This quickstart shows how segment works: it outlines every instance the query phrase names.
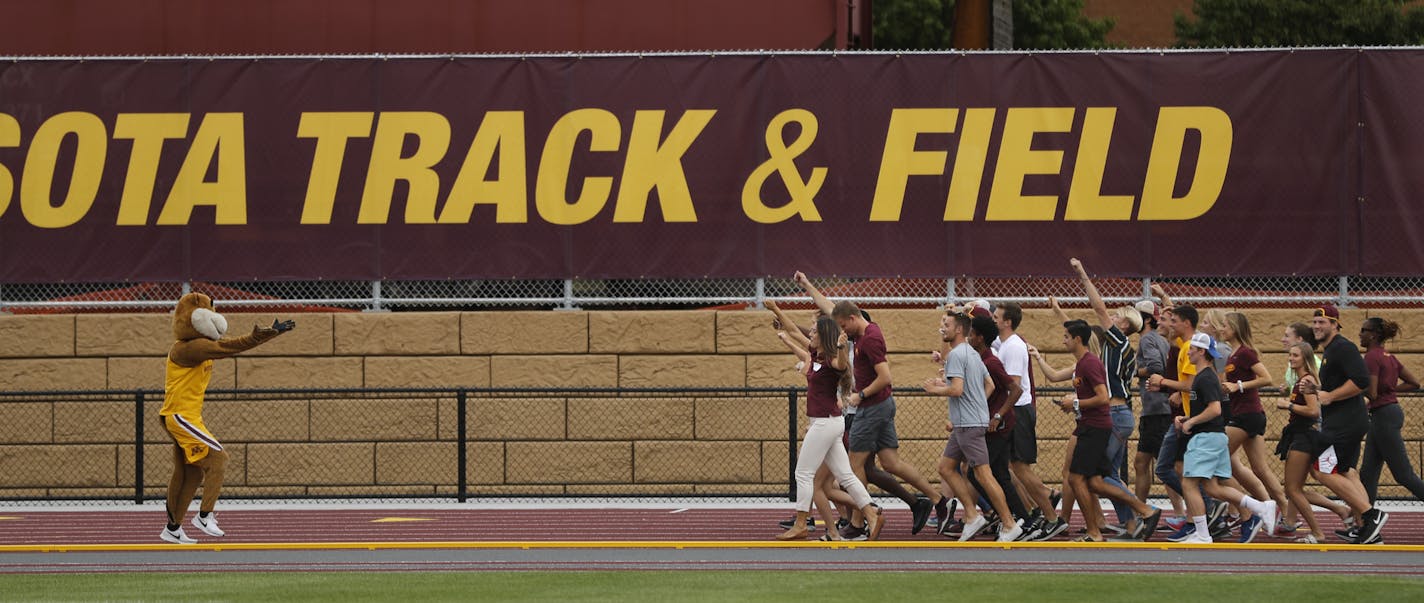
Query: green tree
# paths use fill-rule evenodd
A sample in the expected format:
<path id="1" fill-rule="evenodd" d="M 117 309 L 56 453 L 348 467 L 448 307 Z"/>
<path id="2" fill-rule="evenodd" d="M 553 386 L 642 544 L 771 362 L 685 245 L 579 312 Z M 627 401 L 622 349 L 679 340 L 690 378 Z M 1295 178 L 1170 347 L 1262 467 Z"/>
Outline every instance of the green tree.
<path id="1" fill-rule="evenodd" d="M 1424 43 L 1424 10 L 1404 0 L 1195 0 L 1192 19 L 1180 13 L 1175 16 L 1174 23 L 1179 47 L 1209 47 L 1411 45 Z"/>
<path id="2" fill-rule="evenodd" d="M 1015 49 L 1086 49 L 1105 48 L 1116 46 L 1106 41 L 1105 36 L 1116 25 L 1113 18 L 1091 19 L 1083 14 L 1084 0 L 1017 0 L 1013 3 L 1014 45 Z"/>
<path id="3" fill-rule="evenodd" d="M 1083 0 L 1015 0 L 1012 4 L 1014 27 L 1014 47 L 1028 49 L 1069 49 L 1110 47 L 1104 36 L 1115 26 L 1113 19 L 1089 19 L 1083 13 Z M 955 0 L 874 0 L 873 33 L 875 47 L 887 49 L 940 49 L 951 48 Z"/>
<path id="4" fill-rule="evenodd" d="M 876 0 L 873 5 L 873 42 L 875 47 L 886 49 L 946 49 L 952 47 L 950 38 L 955 0 Z"/>

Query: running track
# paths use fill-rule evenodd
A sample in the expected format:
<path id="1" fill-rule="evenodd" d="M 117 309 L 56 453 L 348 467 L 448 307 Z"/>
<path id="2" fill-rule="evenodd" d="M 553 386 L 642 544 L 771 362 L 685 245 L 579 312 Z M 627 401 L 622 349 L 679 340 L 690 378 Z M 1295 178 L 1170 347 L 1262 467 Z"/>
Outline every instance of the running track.
<path id="1" fill-rule="evenodd" d="M 11 511 L 0 508 L 0 573 L 227 571 L 466 571 L 692 569 L 813 569 L 831 560 L 846 569 L 918 571 L 979 571 L 974 559 L 1011 561 L 1022 570 L 1057 572 L 1105 571 L 1104 563 L 1125 572 L 1361 573 L 1424 576 L 1424 512 L 1394 511 L 1385 530 L 1386 545 L 1349 546 L 1331 537 L 1321 545 L 1297 545 L 1263 535 L 1250 545 L 1225 544 L 1186 546 L 1167 543 L 1161 531 L 1148 543 L 1077 544 L 1066 542 L 997 544 L 986 538 L 962 544 L 934 534 L 932 528 L 911 536 L 908 510 L 887 508 L 888 523 L 880 541 L 851 543 L 776 542 L 777 522 L 789 515 L 785 508 L 508 508 L 250 509 L 234 508 L 218 513 L 227 536 L 217 540 L 185 526 L 199 545 L 171 545 L 156 538 L 163 521 L 161 507 L 142 510 Z M 1327 534 L 1341 526 L 1332 516 L 1322 518 Z"/>

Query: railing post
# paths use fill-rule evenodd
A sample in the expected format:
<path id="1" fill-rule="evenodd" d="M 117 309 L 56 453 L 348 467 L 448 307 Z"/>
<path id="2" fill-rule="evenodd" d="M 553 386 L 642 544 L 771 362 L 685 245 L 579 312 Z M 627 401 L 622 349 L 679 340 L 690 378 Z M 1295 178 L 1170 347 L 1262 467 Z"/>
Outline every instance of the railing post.
<path id="1" fill-rule="evenodd" d="M 956 297 L 956 280 L 953 276 L 947 279 L 946 286 L 946 303 L 953 303 Z"/>
<path id="2" fill-rule="evenodd" d="M 798 433 L 797 416 L 797 391 L 791 388 L 788 392 L 788 480 L 789 487 L 788 496 L 790 502 L 796 502 L 796 480 L 797 450 L 796 441 Z"/>
<path id="3" fill-rule="evenodd" d="M 134 500 L 135 504 L 142 504 L 144 497 L 144 430 L 145 400 L 144 393 L 140 390 L 135 393 L 135 415 L 134 434 L 135 455 L 134 472 L 135 487 Z"/>
<path id="4" fill-rule="evenodd" d="M 379 280 L 374 280 L 370 281 L 372 300 L 372 311 L 382 311 L 382 282 Z"/>
<path id="5" fill-rule="evenodd" d="M 1152 281 L 1151 277 L 1142 277 L 1142 295 L 1144 299 L 1153 299 L 1152 290 Z"/>
<path id="6" fill-rule="evenodd" d="M 1343 275 L 1338 278 L 1338 292 L 1337 307 L 1349 307 L 1349 277 Z"/>
<path id="7" fill-rule="evenodd" d="M 765 277 L 758 277 L 755 281 L 755 292 L 754 307 L 757 309 L 765 309 Z"/>
<path id="8" fill-rule="evenodd" d="M 462 503 L 467 500 L 467 448 L 466 444 L 467 436 L 467 423 L 466 419 L 467 397 L 466 390 L 462 389 L 457 392 L 457 441 L 458 445 L 457 458 L 457 468 L 458 472 L 457 483 L 457 500 Z"/>

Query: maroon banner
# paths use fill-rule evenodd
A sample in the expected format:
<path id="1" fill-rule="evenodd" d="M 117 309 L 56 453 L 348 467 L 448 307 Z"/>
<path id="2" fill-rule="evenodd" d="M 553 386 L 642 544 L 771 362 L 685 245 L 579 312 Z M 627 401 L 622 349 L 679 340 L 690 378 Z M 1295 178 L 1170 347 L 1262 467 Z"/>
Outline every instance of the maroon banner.
<path id="1" fill-rule="evenodd" d="M 751 277 L 792 273 L 917 277 L 1060 275 L 1073 255 L 1104 275 L 1144 276 L 1414 274 L 1424 272 L 1424 240 L 1417 236 L 1424 128 L 1412 105 L 1424 92 L 1424 51 L 1317 50 L 1282 52 L 925 55 L 921 54 L 513 57 L 368 59 L 28 60 L 0 63 L 0 282 L 62 281 Z"/>

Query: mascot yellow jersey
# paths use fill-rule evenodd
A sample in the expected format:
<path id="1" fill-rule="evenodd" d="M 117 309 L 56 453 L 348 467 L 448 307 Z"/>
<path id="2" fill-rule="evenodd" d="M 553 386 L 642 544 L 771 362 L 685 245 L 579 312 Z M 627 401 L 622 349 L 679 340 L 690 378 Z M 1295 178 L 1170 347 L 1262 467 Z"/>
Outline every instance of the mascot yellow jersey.
<path id="1" fill-rule="evenodd" d="M 160 412 L 161 416 L 177 415 L 191 419 L 200 419 L 206 389 L 209 383 L 214 359 L 230 357 L 276 337 L 280 333 L 274 328 L 254 327 L 251 334 L 239 338 L 223 339 L 227 329 L 227 321 L 214 311 L 211 297 L 197 292 L 187 294 L 179 300 L 172 324 L 175 341 L 167 357 L 165 381 L 165 400 Z"/>

